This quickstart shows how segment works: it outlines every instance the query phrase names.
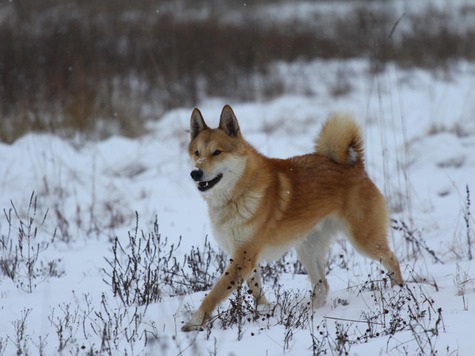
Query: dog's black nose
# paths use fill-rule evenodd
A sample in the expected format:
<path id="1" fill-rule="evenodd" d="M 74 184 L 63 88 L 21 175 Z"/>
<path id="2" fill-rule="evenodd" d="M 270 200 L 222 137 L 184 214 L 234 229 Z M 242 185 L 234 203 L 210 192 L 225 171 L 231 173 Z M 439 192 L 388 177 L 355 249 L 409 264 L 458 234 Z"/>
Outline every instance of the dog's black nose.
<path id="1" fill-rule="evenodd" d="M 196 181 L 200 180 L 203 176 L 203 171 L 200 169 L 196 169 L 192 171 L 191 174 L 192 179 Z"/>

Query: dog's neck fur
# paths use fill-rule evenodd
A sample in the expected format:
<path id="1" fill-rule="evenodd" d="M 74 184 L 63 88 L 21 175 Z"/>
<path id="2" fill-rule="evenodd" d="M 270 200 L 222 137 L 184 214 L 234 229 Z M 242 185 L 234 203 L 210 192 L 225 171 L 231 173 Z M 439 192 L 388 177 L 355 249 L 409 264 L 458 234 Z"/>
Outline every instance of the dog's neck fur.
<path id="1" fill-rule="evenodd" d="M 208 194 L 204 196 L 208 204 L 209 210 L 212 220 L 216 219 L 224 223 L 223 219 L 237 222 L 249 219 L 256 211 L 264 195 L 267 188 L 267 177 L 272 174 L 268 166 L 266 157 L 260 154 L 250 145 L 246 144 L 246 150 L 252 150 L 258 154 L 252 155 L 247 154 L 242 156 L 242 165 L 233 175 L 230 182 L 221 186 L 217 186 Z M 232 206 L 234 218 L 229 213 L 223 215 L 223 211 L 227 211 Z M 226 175 L 230 176 L 230 172 Z"/>

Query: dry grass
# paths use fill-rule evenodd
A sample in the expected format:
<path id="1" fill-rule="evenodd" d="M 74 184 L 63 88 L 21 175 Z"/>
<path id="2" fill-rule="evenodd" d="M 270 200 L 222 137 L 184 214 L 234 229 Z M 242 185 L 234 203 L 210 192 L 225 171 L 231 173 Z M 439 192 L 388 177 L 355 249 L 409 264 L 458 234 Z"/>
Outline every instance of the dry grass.
<path id="1" fill-rule="evenodd" d="M 237 11 L 235 7 L 214 0 L 198 2 L 186 10 L 193 14 L 208 8 L 204 15 L 194 15 L 185 21 L 179 17 L 183 9 L 173 9 L 178 5 L 171 1 L 138 0 L 132 3 L 125 0 L 110 2 L 55 0 L 44 2 L 23 0 L 1 5 L 0 12 L 8 15 L 0 23 L 0 117 L 0 140 L 10 142 L 29 131 L 51 131 L 64 136 L 74 136 L 79 132 L 88 134 L 90 138 L 99 138 L 115 133 L 135 136 L 142 133 L 147 119 L 159 117 L 164 111 L 178 106 L 195 105 L 204 97 L 213 95 L 238 100 L 250 100 L 256 97 L 271 98 L 283 92 L 282 80 L 269 73 L 269 64 L 277 60 L 290 61 L 298 59 L 367 57 L 372 60 L 376 69 L 392 60 L 404 66 L 438 67 L 447 65 L 454 59 L 475 59 L 475 49 L 472 45 L 473 31 L 458 32 L 442 13 L 432 9 L 423 15 L 404 17 L 405 26 L 394 36 L 389 36 L 399 15 L 389 10 L 378 11 L 362 6 L 332 22 L 332 29 L 318 19 L 304 23 L 294 20 L 283 23 L 270 23 L 265 26 L 254 16 L 244 17 L 245 23 L 232 23 L 222 19 L 228 10 Z"/>

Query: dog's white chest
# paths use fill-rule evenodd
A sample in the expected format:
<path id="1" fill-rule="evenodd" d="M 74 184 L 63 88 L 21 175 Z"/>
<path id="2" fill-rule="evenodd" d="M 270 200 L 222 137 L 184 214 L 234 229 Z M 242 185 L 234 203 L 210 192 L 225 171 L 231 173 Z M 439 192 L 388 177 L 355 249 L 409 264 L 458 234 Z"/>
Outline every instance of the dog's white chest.
<path id="1" fill-rule="evenodd" d="M 218 243 L 223 250 L 229 255 L 233 255 L 237 247 L 241 246 L 251 238 L 252 238 L 252 233 L 250 228 L 248 227 L 236 224 L 218 224 L 212 223 L 215 238 Z"/>
<path id="2" fill-rule="evenodd" d="M 251 239 L 254 233 L 252 224 L 248 224 L 247 221 L 248 217 L 232 211 L 228 209 L 210 208 L 210 217 L 215 239 L 223 250 L 229 255 L 233 255 L 233 254 L 237 247 L 241 246 Z"/>

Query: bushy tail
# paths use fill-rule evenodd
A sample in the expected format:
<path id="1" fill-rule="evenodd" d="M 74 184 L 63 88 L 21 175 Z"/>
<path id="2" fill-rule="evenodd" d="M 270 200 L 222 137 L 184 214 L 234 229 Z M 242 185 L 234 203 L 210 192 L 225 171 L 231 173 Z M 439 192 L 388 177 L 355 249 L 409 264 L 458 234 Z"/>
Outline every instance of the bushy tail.
<path id="1" fill-rule="evenodd" d="M 339 164 L 355 164 L 358 162 L 364 163 L 364 145 L 362 135 L 359 127 L 350 115 L 332 115 L 324 125 L 316 141 L 315 149 L 319 153 L 325 156 L 329 159 Z"/>

